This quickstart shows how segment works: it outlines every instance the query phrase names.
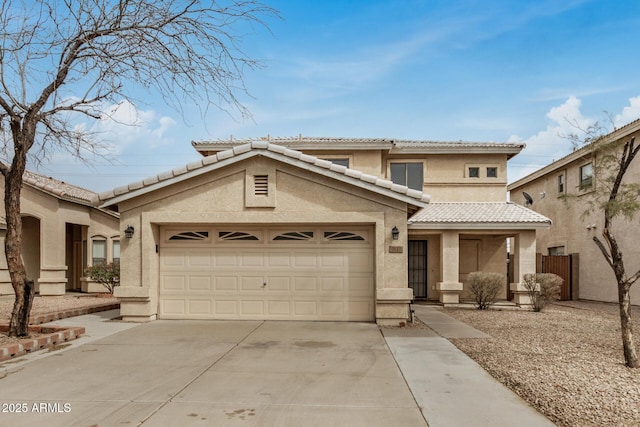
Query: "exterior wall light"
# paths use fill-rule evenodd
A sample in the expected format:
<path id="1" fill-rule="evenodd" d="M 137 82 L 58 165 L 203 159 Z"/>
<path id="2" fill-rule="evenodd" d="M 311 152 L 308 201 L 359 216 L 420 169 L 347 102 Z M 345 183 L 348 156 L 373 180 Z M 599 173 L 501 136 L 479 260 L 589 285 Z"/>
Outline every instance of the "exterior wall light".
<path id="1" fill-rule="evenodd" d="M 125 237 L 128 238 L 132 238 L 134 233 L 134 227 L 130 225 L 125 229 Z"/>
<path id="2" fill-rule="evenodd" d="M 391 232 L 393 240 L 397 240 L 399 239 L 399 235 L 400 233 L 397 227 L 395 226 L 394 225 Z"/>

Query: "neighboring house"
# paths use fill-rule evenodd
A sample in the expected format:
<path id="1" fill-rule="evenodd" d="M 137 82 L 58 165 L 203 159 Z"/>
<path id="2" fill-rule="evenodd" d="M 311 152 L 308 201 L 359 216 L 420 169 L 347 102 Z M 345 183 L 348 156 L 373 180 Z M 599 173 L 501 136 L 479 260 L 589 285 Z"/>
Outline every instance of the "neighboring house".
<path id="1" fill-rule="evenodd" d="M 205 158 L 180 168 L 99 195 L 98 205 L 120 212 L 122 228 L 133 230 L 132 238 L 122 241 L 122 283 L 115 293 L 121 300 L 121 312 L 125 320 L 147 320 L 159 318 L 274 319 L 376 321 L 381 324 L 397 324 L 409 318 L 409 303 L 416 297 L 452 304 L 470 296 L 465 282 L 469 272 L 481 270 L 506 274 L 501 297 L 507 299 L 507 238 L 515 238 L 516 278 L 535 271 L 535 232 L 550 225 L 547 218 L 518 205 L 506 202 L 506 161 L 521 151 L 523 144 L 405 141 L 383 139 L 314 138 L 300 136 L 296 138 L 270 138 L 197 142 L 192 144 Z M 516 302 L 524 302 L 520 280 L 513 286 Z"/>
<path id="2" fill-rule="evenodd" d="M 524 191 L 532 197 L 533 203 L 530 208 L 552 219 L 553 223 L 550 229 L 540 231 L 537 236 L 538 251 L 544 255 L 560 255 L 579 254 L 579 285 L 572 290 L 573 298 L 611 302 L 618 301 L 616 278 L 593 239 L 594 235 L 602 238 L 604 214 L 597 210 L 585 215 L 595 188 L 601 188 L 606 184 L 598 173 L 594 174 L 594 162 L 592 146 L 587 145 L 519 180 L 508 186 L 512 201 L 525 204 Z M 640 269 L 640 223 L 637 215 L 631 223 L 621 218 L 616 219 L 613 228 L 624 257 L 627 274 L 631 275 Z M 621 147 L 623 143 L 636 136 L 636 144 L 640 143 L 640 120 L 637 120 L 603 137 Z M 625 182 L 640 183 L 640 158 L 635 158 L 625 177 Z M 640 301 L 640 286 L 631 287 L 631 297 L 634 302 Z"/>
<path id="3" fill-rule="evenodd" d="M 62 295 L 68 290 L 91 292 L 106 292 L 105 288 L 83 278 L 83 271 L 89 265 L 101 262 L 110 262 L 119 256 L 119 219 L 116 213 L 99 209 L 93 206 L 92 201 L 96 198 L 96 193 L 47 177 L 28 171 L 23 175 L 24 182 L 21 195 L 21 210 L 23 225 L 23 258 L 29 279 L 34 279 L 36 290 L 40 295 Z M 14 294 L 4 254 L 4 241 L 7 225 L 3 222 L 0 226 L 0 238 L 2 245 L 0 260 L 0 294 Z M 2 185 L 1 197 L 4 197 L 4 185 Z M 4 204 L 0 214 L 4 219 Z M 0 181 L 5 182 L 0 175 Z"/>

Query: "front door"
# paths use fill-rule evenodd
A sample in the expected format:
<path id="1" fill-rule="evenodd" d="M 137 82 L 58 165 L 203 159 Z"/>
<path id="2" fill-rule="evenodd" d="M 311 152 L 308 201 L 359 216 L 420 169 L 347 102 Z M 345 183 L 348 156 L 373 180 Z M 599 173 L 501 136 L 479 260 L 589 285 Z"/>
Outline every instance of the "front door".
<path id="1" fill-rule="evenodd" d="M 409 285 L 413 290 L 415 298 L 427 298 L 427 240 L 410 240 L 408 247 L 408 279 Z"/>

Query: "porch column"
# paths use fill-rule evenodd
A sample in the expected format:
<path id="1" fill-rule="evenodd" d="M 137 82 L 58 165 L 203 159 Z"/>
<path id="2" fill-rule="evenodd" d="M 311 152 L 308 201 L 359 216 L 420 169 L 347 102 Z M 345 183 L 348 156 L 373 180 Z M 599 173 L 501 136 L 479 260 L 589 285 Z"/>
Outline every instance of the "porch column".
<path id="1" fill-rule="evenodd" d="M 37 280 L 39 294 L 42 296 L 64 295 L 66 291 L 67 277 L 67 266 L 65 262 L 66 250 L 66 226 L 64 220 L 59 217 L 54 219 L 46 218 L 40 221 L 40 252 L 42 256 L 40 263 L 40 270 L 38 276 L 33 275 L 33 278 Z"/>
<path id="2" fill-rule="evenodd" d="M 439 294 L 439 301 L 444 304 L 455 304 L 459 303 L 459 296 L 463 289 L 463 284 L 459 282 L 459 233 L 456 231 L 446 231 L 442 233 L 440 241 L 441 243 L 440 253 L 441 275 L 442 282 L 436 282 L 436 288 Z"/>
<path id="3" fill-rule="evenodd" d="M 514 279 L 516 282 L 510 284 L 510 289 L 514 294 L 514 302 L 519 305 L 530 305 L 531 301 L 524 286 L 524 274 L 536 274 L 536 247 L 535 230 L 525 230 L 517 234 L 514 238 Z"/>

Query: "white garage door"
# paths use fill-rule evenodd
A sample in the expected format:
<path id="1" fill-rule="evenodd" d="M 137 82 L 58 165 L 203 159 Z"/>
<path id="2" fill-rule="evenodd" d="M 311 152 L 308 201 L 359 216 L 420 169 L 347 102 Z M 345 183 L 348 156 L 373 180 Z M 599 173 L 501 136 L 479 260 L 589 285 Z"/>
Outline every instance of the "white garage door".
<path id="1" fill-rule="evenodd" d="M 369 321 L 374 319 L 374 258 L 371 228 L 336 227 L 317 229 L 302 226 L 283 229 L 246 229 L 194 227 L 187 229 L 165 228 L 162 233 L 163 237 L 160 254 L 160 290 L 159 317 L 166 319 L 248 319 Z"/>

